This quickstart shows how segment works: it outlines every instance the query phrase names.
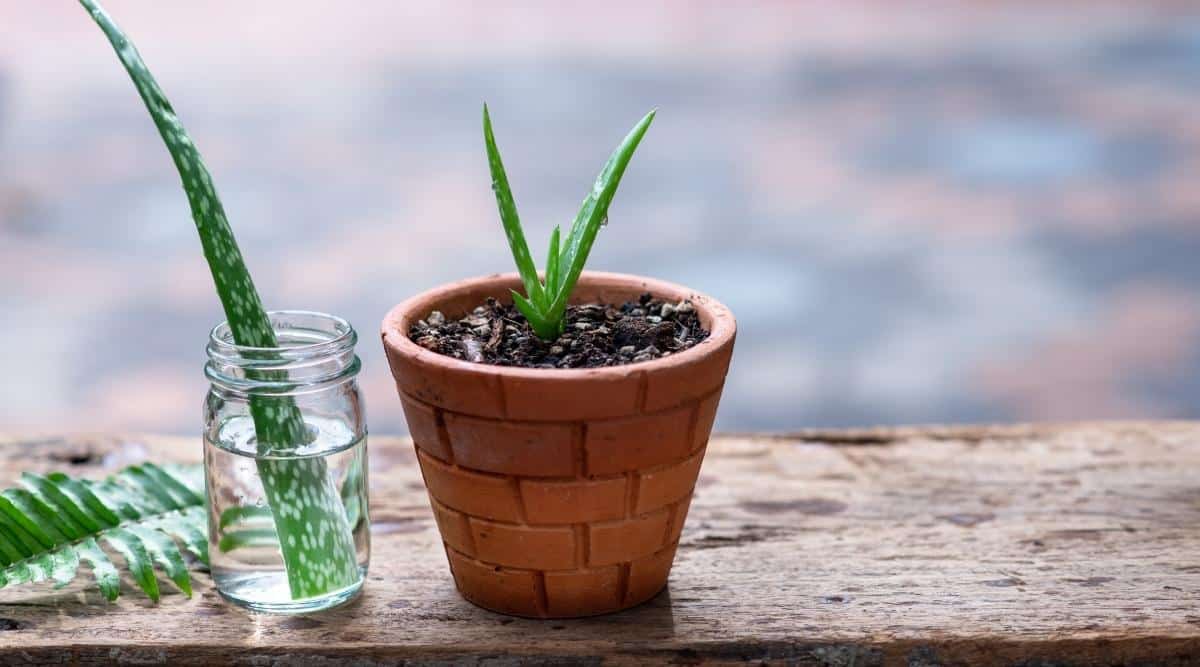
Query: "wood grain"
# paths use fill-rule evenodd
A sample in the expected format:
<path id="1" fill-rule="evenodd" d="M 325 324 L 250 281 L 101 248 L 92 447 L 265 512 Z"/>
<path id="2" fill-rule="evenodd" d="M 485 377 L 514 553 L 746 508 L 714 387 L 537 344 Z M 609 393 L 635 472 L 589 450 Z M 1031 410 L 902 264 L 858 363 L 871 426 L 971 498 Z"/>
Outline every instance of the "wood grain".
<path id="1" fill-rule="evenodd" d="M 456 596 L 410 446 L 406 439 L 375 438 L 370 442 L 374 557 L 365 594 L 343 610 L 305 617 L 255 616 L 223 602 L 202 573 L 194 599 L 170 594 L 156 607 L 130 589 L 113 605 L 82 585 L 55 592 L 43 588 L 0 591 L 0 662 L 259 664 L 353 660 L 360 664 L 392 664 L 405 661 L 503 664 L 674 662 L 679 664 L 757 662 L 834 665 L 1071 664 L 1190 664 L 1200 660 L 1200 423 L 1157 423 L 886 429 L 719 437 L 710 446 L 668 591 L 639 608 L 607 617 L 569 621 L 532 621 L 503 617 L 474 607 Z M 199 439 L 155 437 L 12 437 L 0 438 L 0 482 L 7 486 L 23 469 L 95 475 L 145 458 L 199 460 Z"/>

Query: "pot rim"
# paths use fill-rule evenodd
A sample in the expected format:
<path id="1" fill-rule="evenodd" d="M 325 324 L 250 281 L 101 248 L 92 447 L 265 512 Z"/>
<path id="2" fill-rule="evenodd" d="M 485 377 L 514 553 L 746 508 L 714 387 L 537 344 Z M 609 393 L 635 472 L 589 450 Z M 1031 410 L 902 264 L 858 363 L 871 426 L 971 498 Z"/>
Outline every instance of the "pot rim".
<path id="1" fill-rule="evenodd" d="M 574 369 L 552 369 L 503 366 L 466 361 L 434 352 L 418 345 L 406 334 L 421 313 L 427 314 L 435 304 L 446 300 L 461 292 L 493 286 L 501 293 L 508 287 L 520 288 L 520 276 L 515 272 L 474 277 L 447 283 L 408 298 L 389 310 L 382 323 L 383 344 L 419 364 L 479 375 L 510 377 L 518 379 L 553 379 L 565 381 L 625 377 L 631 372 L 643 371 L 648 373 L 682 366 L 716 352 L 731 343 L 736 333 L 736 320 L 728 308 L 712 297 L 678 284 L 638 275 L 584 270 L 578 284 L 606 285 L 616 288 L 627 287 L 648 292 L 657 297 L 679 300 L 687 299 L 709 319 L 709 337 L 687 350 L 653 360 L 596 368 Z"/>

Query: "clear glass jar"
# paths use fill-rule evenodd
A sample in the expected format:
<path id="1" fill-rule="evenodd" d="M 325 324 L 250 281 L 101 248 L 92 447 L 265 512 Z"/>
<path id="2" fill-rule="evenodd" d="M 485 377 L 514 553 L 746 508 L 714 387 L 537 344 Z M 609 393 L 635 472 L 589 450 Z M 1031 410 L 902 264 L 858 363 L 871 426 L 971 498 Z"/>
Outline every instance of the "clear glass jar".
<path id="1" fill-rule="evenodd" d="M 222 596 L 252 610 L 300 614 L 332 607 L 352 599 L 361 588 L 369 561 L 369 527 L 366 436 L 363 402 L 355 379 L 361 364 L 354 351 L 357 335 L 347 321 L 330 315 L 303 311 L 269 312 L 279 348 L 252 348 L 235 345 L 227 321 L 211 331 L 205 372 L 211 384 L 205 403 L 205 470 L 209 525 L 209 554 L 213 580 Z"/>

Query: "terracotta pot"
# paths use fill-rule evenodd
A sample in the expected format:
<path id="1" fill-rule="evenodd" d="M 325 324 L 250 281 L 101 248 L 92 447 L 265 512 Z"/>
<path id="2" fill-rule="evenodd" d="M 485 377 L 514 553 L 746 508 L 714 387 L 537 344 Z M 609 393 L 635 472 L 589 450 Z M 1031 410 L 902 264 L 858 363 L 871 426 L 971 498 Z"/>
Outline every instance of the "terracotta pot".
<path id="1" fill-rule="evenodd" d="M 691 349 L 657 360 L 607 368 L 571 370 L 511 368 L 472 363 L 440 355 L 416 345 L 407 335 L 412 324 L 436 310 L 457 319 L 489 297 L 507 300 L 510 289 L 521 289 L 516 273 L 460 281 L 423 293 L 393 308 L 382 324 L 384 344 L 455 581 L 464 598 L 487 609 L 520 616 L 546 618 L 596 615 L 628 608 L 650 599 L 665 586 L 706 447 L 733 348 L 736 325 L 731 312 L 715 300 L 677 285 L 629 275 L 587 272 L 579 280 L 572 302 L 624 303 L 646 292 L 670 301 L 690 299 L 711 336 Z"/>

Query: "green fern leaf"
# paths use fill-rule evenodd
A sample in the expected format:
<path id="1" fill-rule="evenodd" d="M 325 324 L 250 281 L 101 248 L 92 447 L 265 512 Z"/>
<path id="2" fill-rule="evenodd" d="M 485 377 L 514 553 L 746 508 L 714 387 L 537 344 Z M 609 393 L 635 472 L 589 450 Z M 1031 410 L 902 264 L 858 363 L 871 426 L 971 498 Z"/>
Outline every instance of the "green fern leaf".
<path id="1" fill-rule="evenodd" d="M 190 598 L 192 592 L 189 577 L 184 559 L 175 542 L 164 533 L 138 525 L 133 525 L 129 531 L 142 540 L 143 544 L 153 560 L 182 591 Z"/>
<path id="2" fill-rule="evenodd" d="M 78 551 L 68 545 L 67 547 L 59 548 L 49 554 L 52 562 L 49 576 L 54 580 L 56 588 L 61 588 L 73 581 L 77 573 L 80 562 L 80 557 Z"/>
<path id="3" fill-rule="evenodd" d="M 152 562 L 144 544 L 140 538 L 127 530 L 120 528 L 115 528 L 104 533 L 104 541 L 124 558 L 131 575 L 140 588 L 154 601 L 158 602 L 160 595 L 157 579 L 154 574 Z"/>
<path id="4" fill-rule="evenodd" d="M 206 519 L 203 508 L 195 506 L 177 514 L 163 515 L 154 518 L 144 523 L 149 527 L 155 528 L 167 534 L 182 543 L 186 550 L 202 563 L 209 563 L 208 546 L 208 540 L 204 530 Z"/>
<path id="5" fill-rule="evenodd" d="M 90 563 L 92 567 L 95 580 L 103 595 L 110 601 L 115 601 L 119 594 L 120 583 L 118 571 L 106 554 L 100 547 L 93 537 L 88 537 L 77 545 L 80 558 Z"/>
<path id="6" fill-rule="evenodd" d="M 33 517 L 40 521 L 39 525 L 51 538 L 55 544 L 79 538 L 84 534 L 76 531 L 71 523 L 57 513 L 38 496 L 22 488 L 7 489 L 1 495 L 26 516 Z"/>
<path id="7" fill-rule="evenodd" d="M 260 527 L 258 528 L 248 528 L 224 532 L 218 544 L 218 549 L 223 553 L 232 551 L 236 549 L 258 547 L 279 547 L 277 534 L 273 527 Z"/>
<path id="8" fill-rule="evenodd" d="M 201 564 L 208 564 L 205 504 L 201 466 L 158 466 L 148 463 L 127 468 L 103 480 L 76 479 L 59 472 L 43 476 L 26 472 L 21 479 L 22 487 L 0 491 L 0 587 L 51 581 L 59 588 L 75 580 L 82 561 L 89 564 L 98 587 L 107 599 L 116 600 L 120 589 L 119 571 L 102 543 L 121 556 L 132 579 L 145 594 L 157 602 L 160 594 L 155 565 L 187 596 L 192 596 L 191 581 L 180 544 Z"/>

